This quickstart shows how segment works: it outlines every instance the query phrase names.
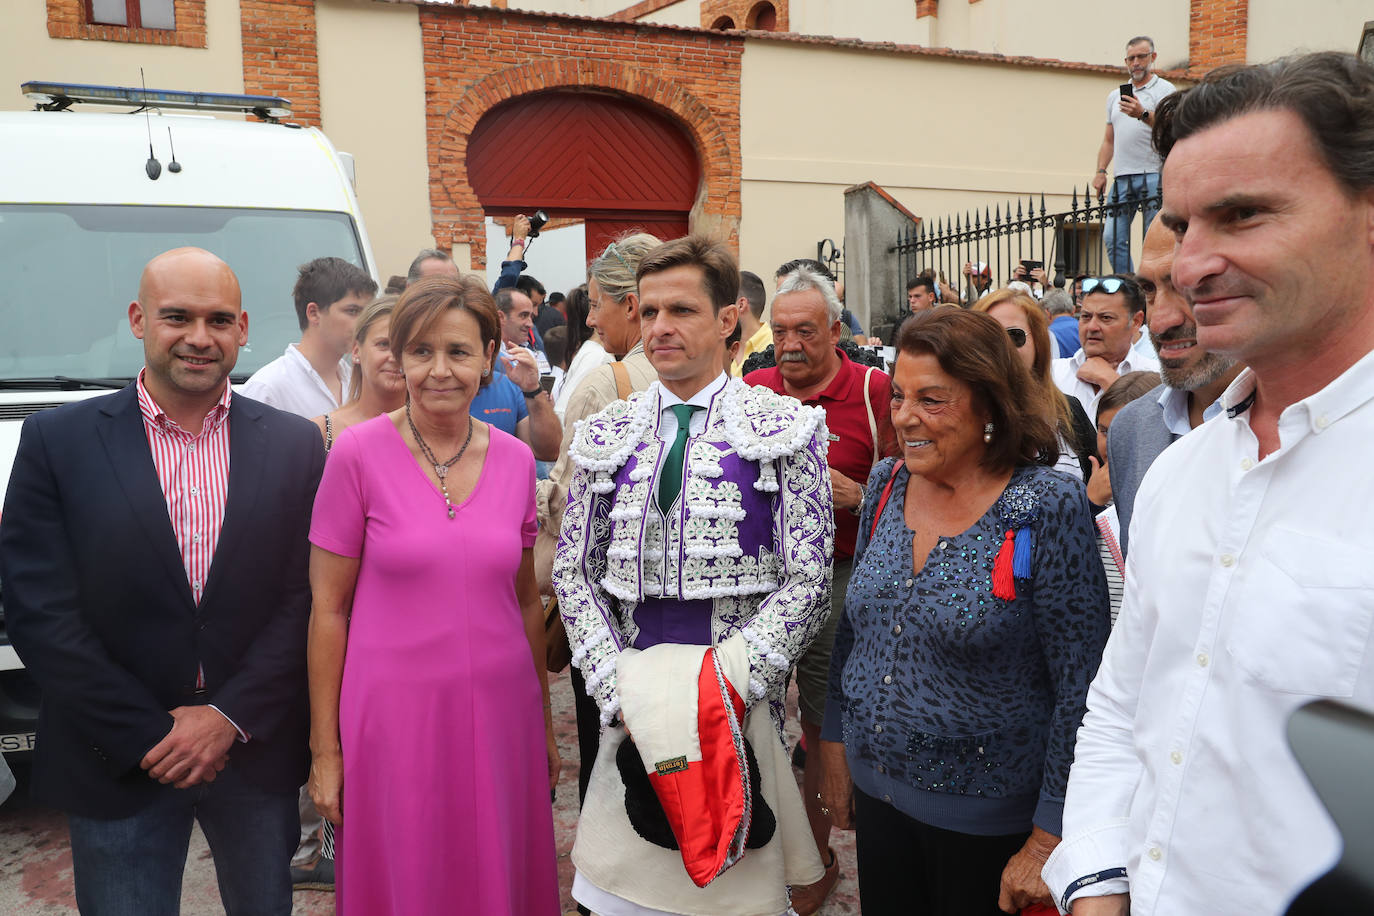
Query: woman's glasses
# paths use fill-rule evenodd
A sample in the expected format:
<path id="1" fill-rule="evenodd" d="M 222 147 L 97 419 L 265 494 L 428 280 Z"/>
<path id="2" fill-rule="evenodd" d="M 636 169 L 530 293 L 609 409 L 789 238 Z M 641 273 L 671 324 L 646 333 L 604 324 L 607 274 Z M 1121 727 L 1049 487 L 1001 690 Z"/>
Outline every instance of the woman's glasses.
<path id="1" fill-rule="evenodd" d="M 1028 337 L 1026 330 L 1018 327 L 1005 328 L 1009 337 L 1016 348 L 1020 349 L 1026 344 Z"/>

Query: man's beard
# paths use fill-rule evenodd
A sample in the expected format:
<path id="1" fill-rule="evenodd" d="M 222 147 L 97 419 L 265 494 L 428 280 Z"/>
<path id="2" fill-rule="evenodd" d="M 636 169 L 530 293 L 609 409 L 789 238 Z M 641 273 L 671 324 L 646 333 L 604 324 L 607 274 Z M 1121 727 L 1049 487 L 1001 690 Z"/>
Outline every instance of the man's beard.
<path id="1" fill-rule="evenodd" d="M 1219 379 L 1236 364 L 1236 360 L 1209 351 L 1195 364 L 1185 367 L 1168 367 L 1164 357 L 1160 357 L 1160 377 L 1169 388 L 1187 391 L 1194 391 L 1211 384 Z M 1150 335 L 1157 354 L 1161 352 L 1161 346 L 1177 339 L 1196 339 L 1197 330 L 1196 325 L 1173 328 L 1163 335 Z"/>

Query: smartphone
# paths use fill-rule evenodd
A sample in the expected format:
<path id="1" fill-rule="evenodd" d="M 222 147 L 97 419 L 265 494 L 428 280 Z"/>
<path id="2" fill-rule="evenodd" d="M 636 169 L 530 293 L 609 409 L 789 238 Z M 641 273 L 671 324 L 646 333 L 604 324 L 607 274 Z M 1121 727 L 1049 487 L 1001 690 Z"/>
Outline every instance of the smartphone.
<path id="1" fill-rule="evenodd" d="M 1033 269 L 1043 268 L 1043 262 L 1039 260 L 1034 260 L 1022 259 L 1020 262 L 1025 271 L 1025 272 L 1028 277 Z"/>
<path id="2" fill-rule="evenodd" d="M 1119 90 L 1121 98 L 1134 98 L 1134 93 L 1133 84 L 1129 82 L 1120 85 Z"/>
<path id="3" fill-rule="evenodd" d="M 540 375 L 540 387 L 547 393 L 551 393 L 556 381 L 555 376 L 550 374 Z"/>

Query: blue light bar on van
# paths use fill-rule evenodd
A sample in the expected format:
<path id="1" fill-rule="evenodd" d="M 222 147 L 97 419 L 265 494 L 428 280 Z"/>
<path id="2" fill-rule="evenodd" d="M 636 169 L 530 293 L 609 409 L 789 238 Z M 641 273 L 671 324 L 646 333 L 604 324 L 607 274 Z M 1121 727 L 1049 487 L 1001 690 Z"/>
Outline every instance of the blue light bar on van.
<path id="1" fill-rule="evenodd" d="M 30 81 L 21 84 L 21 92 L 38 107 L 47 110 L 63 110 L 78 102 L 91 104 L 126 105 L 176 109 L 249 113 L 273 120 L 289 116 L 291 112 L 291 101 L 278 97 L 150 89 L 99 85 Z"/>

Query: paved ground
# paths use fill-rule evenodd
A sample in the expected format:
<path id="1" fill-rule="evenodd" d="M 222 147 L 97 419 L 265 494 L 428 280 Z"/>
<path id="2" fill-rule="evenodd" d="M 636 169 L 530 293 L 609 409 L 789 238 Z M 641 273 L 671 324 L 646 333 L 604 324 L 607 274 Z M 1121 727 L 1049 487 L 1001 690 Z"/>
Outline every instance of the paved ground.
<path id="1" fill-rule="evenodd" d="M 77 913 L 71 885 L 71 859 L 63 816 L 16 796 L 0 807 L 0 912 L 9 916 L 66 916 Z M 553 681 L 553 714 L 565 762 L 555 810 L 560 877 L 566 911 L 574 908 L 568 893 L 572 878 L 570 855 L 576 824 L 576 761 L 575 721 L 567 673 Z M 209 916 L 223 912 L 208 848 L 198 829 L 193 836 L 182 895 L 182 912 L 188 916 Z M 832 841 L 841 860 L 842 877 L 836 890 L 821 912 L 822 916 L 851 916 L 858 913 L 852 834 L 836 833 Z M 294 916 L 325 916 L 334 912 L 333 894 L 305 891 L 295 894 Z M 795 741 L 795 690 L 790 702 Z"/>

